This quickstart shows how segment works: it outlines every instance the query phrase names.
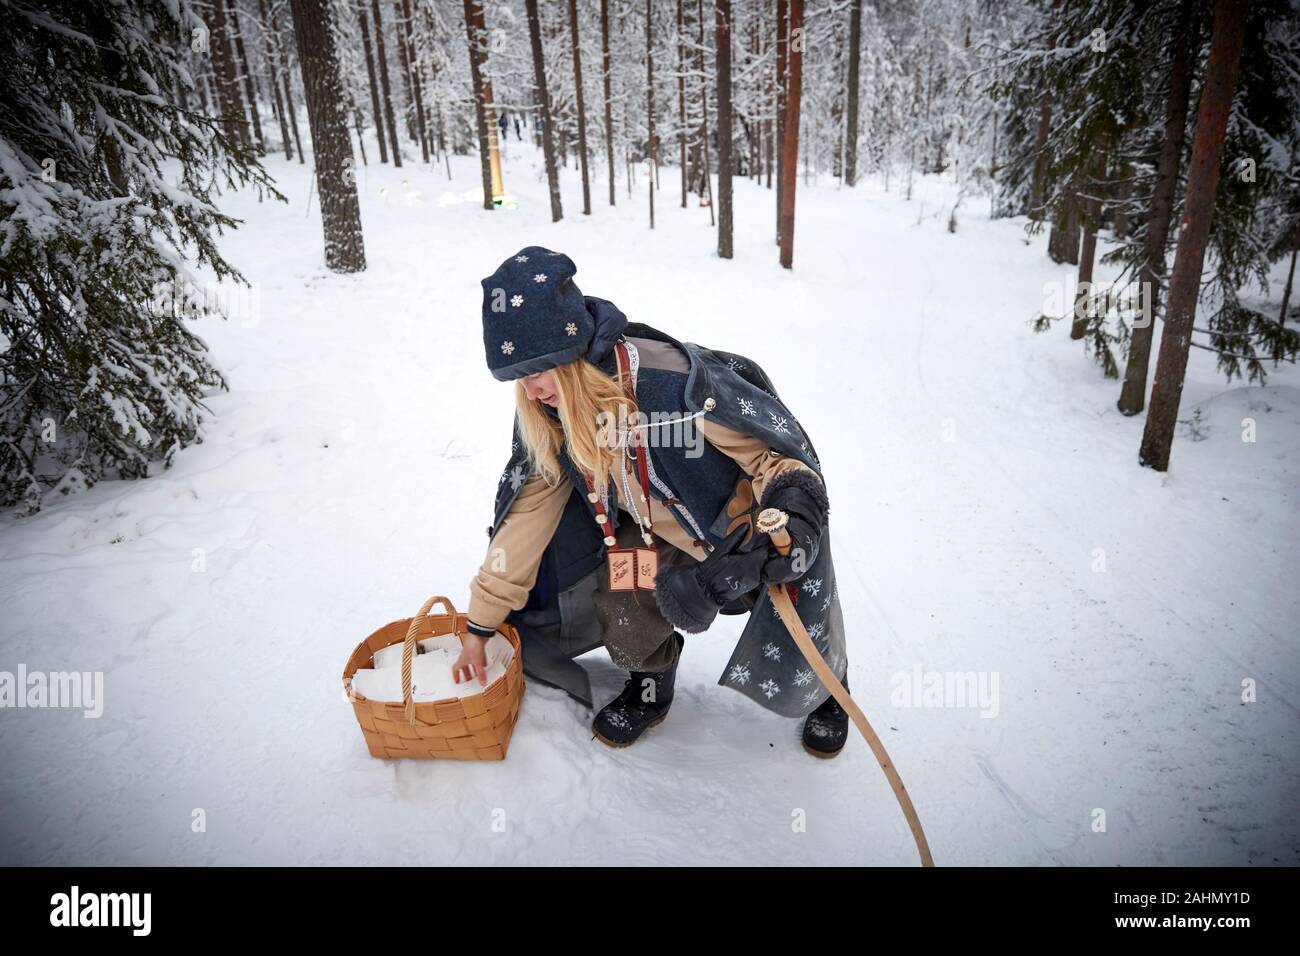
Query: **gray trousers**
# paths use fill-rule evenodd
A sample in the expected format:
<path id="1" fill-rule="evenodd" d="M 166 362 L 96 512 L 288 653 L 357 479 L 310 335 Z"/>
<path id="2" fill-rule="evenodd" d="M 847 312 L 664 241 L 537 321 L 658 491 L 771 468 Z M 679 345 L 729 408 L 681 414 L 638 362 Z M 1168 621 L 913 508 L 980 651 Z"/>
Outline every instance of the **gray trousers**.
<path id="1" fill-rule="evenodd" d="M 674 628 L 660 613 L 654 591 L 609 591 L 607 565 L 602 562 L 593 601 L 603 640 L 612 661 L 619 667 L 630 671 L 661 672 L 672 666 L 678 656 L 678 643 L 674 638 Z M 619 548 L 645 545 L 635 521 L 629 516 L 624 516 L 616 536 Z M 664 566 L 693 559 L 662 539 L 656 539 L 660 565 Z"/>
<path id="2" fill-rule="evenodd" d="M 600 646 L 605 646 L 613 663 L 623 669 L 656 672 L 670 668 L 679 654 L 673 626 L 661 615 L 653 591 L 609 591 L 607 565 L 603 560 L 596 569 L 558 596 L 557 608 L 514 612 L 510 619 L 520 631 L 526 677 L 565 690 L 573 697 L 593 708 L 589 674 L 574 658 Z M 644 544 L 634 518 L 623 513 L 615 536 L 619 547 L 633 547 Z M 656 539 L 660 565 L 695 562 L 694 558 L 662 539 Z"/>

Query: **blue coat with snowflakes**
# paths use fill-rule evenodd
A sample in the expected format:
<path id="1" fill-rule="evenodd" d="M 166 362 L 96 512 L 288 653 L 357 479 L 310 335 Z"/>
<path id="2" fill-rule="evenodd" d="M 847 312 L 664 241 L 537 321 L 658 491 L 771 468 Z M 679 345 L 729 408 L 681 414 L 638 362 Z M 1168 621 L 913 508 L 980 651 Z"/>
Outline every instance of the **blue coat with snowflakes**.
<path id="1" fill-rule="evenodd" d="M 643 323 L 628 323 L 623 336 L 660 340 L 678 347 L 689 358 L 689 372 L 633 366 L 637 401 L 644 415 L 668 419 L 703 410 L 709 419 L 765 441 L 770 448 L 803 461 L 826 482 L 811 439 L 760 367 L 745 356 L 681 342 Z M 830 696 L 786 630 L 763 585 L 735 649 L 718 681 L 784 717 L 805 716 Z M 650 439 L 651 493 L 658 499 L 678 499 L 667 509 L 690 535 L 719 546 L 733 520 L 725 508 L 744 473 L 734 460 L 703 440 L 688 456 L 686 443 Z M 558 596 L 603 565 L 606 548 L 580 473 L 563 451 L 559 459 L 575 486 L 541 562 L 536 583 L 523 610 L 556 608 Z M 833 564 L 828 520 L 816 559 L 801 577 L 786 585 L 799 617 L 837 677 L 843 678 L 847 666 L 846 639 Z M 523 444 L 516 429 L 510 458 L 499 484 L 491 537 L 532 472 Z M 529 669 L 529 635 L 518 611 L 506 619 L 518 627 L 524 642 L 525 671 Z M 610 499 L 605 506 L 616 529 L 622 515 Z"/>

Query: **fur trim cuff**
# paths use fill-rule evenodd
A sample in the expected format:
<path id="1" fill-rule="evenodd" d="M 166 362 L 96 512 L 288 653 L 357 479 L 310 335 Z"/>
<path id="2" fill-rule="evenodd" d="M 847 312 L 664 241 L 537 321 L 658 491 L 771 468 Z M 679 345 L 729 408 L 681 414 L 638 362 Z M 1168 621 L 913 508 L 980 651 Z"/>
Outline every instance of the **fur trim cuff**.
<path id="1" fill-rule="evenodd" d="M 824 483 L 816 473 L 806 468 L 791 468 L 780 473 L 766 485 L 762 499 L 757 507 L 761 510 L 769 506 L 781 489 L 787 487 L 795 487 L 807 493 L 825 514 L 829 514 L 829 502 Z"/>

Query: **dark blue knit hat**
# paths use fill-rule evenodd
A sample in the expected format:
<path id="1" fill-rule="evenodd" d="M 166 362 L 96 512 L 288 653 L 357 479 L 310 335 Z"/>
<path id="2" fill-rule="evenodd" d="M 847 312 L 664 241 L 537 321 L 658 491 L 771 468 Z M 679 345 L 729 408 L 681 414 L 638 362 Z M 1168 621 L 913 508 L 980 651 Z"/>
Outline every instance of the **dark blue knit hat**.
<path id="1" fill-rule="evenodd" d="M 527 246 L 501 264 L 493 274 L 481 280 L 484 293 L 482 312 L 485 349 L 488 367 L 496 379 L 506 382 L 562 365 L 588 354 L 595 338 L 597 319 L 573 278 L 577 267 L 567 255 L 538 246 Z"/>

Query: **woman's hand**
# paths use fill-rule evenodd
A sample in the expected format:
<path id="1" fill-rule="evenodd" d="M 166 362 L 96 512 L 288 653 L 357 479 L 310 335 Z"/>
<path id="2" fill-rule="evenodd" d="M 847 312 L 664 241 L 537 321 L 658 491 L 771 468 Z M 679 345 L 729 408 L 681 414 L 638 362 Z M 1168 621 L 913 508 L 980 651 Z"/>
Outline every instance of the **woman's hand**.
<path id="1" fill-rule="evenodd" d="M 468 633 L 462 636 L 462 652 L 452 666 L 453 682 L 460 683 L 471 680 L 477 676 L 481 685 L 487 686 L 487 663 L 485 649 L 488 638 Z"/>

